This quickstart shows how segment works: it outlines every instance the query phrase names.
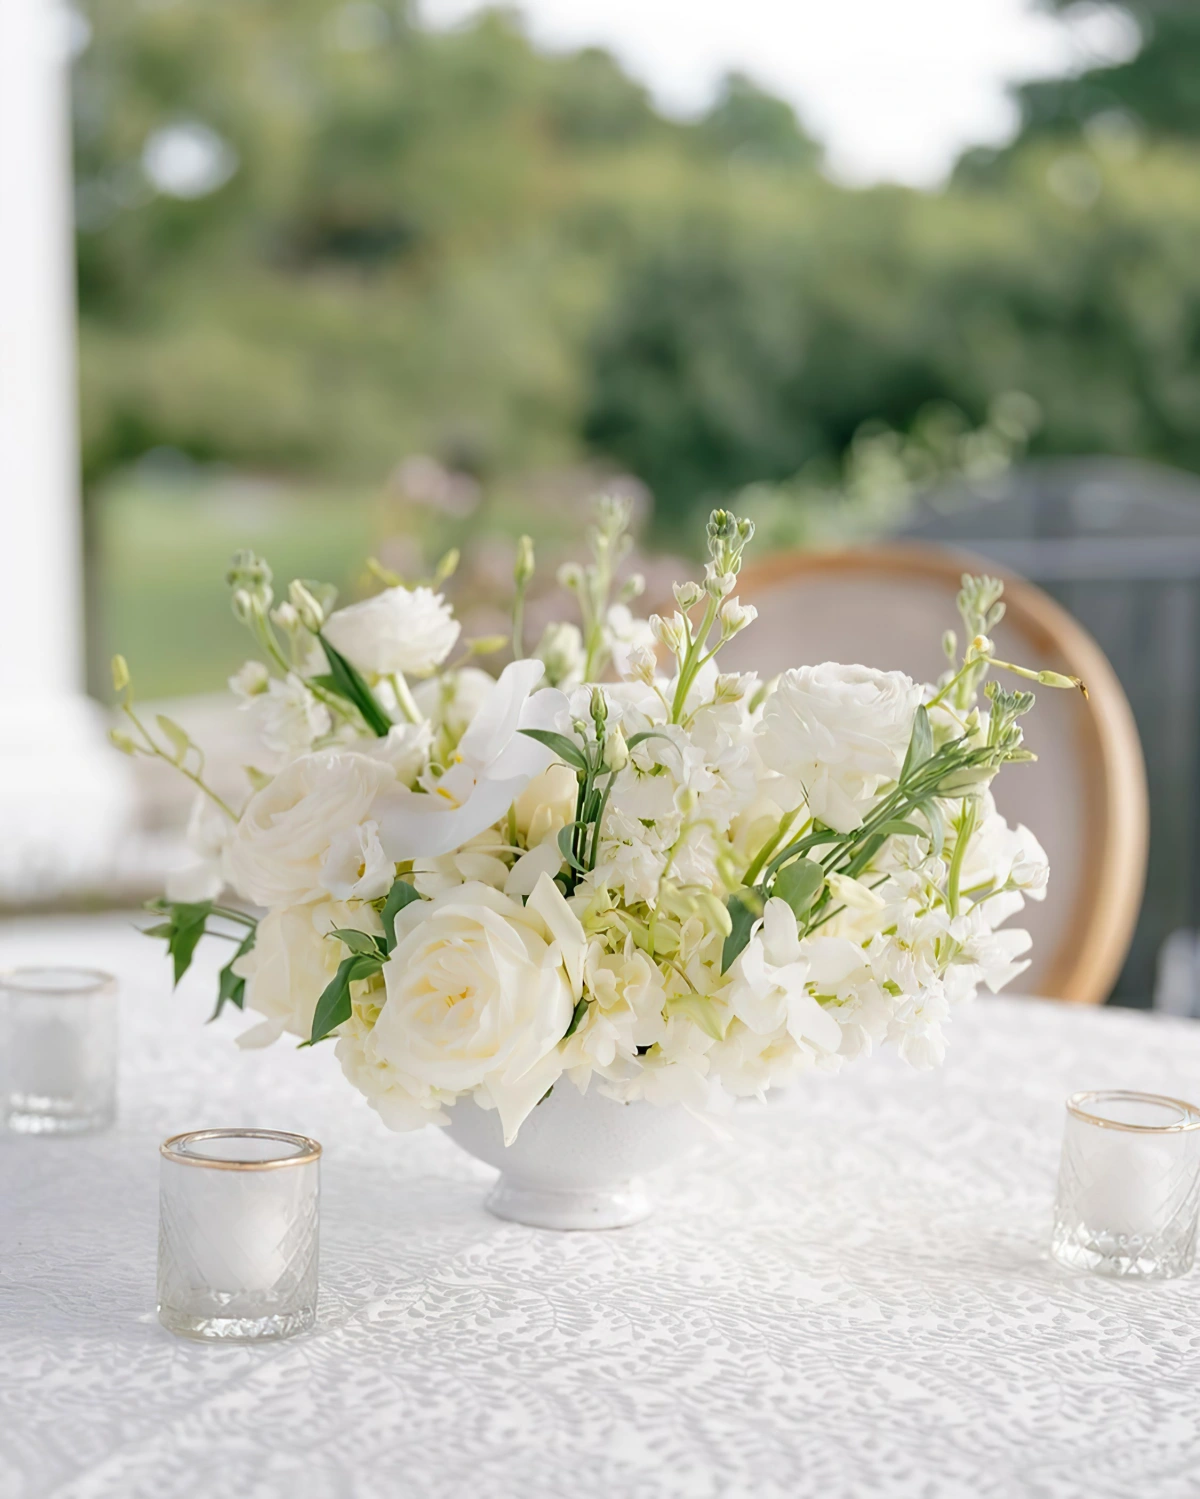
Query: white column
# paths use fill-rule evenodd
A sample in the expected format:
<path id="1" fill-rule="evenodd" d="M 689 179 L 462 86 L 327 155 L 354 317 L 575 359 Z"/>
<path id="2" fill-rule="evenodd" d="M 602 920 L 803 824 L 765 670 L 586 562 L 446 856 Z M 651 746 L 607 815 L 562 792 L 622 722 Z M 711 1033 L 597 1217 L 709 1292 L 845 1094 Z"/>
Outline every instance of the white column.
<path id="1" fill-rule="evenodd" d="M 130 806 L 128 767 L 104 742 L 104 715 L 83 693 L 83 599 L 77 434 L 68 72 L 68 17 L 58 0 L 0 0 L 0 896 L 34 899 L 95 877 L 111 864 Z"/>

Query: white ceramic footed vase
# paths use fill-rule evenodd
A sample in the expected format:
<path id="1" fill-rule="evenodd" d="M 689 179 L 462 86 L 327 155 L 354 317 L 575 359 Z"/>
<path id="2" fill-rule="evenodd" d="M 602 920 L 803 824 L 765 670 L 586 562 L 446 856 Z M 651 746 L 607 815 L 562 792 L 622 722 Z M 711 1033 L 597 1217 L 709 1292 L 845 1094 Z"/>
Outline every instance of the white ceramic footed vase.
<path id="1" fill-rule="evenodd" d="M 655 1206 L 645 1177 L 703 1143 L 703 1127 L 681 1107 L 657 1107 L 642 1101 L 619 1103 L 600 1094 L 593 1085 L 584 1095 L 564 1077 L 523 1123 L 512 1146 L 504 1146 L 498 1111 L 483 1109 L 467 1097 L 452 1107 L 448 1134 L 466 1152 L 503 1173 L 485 1203 L 495 1216 L 530 1226 L 564 1230 L 619 1228 L 643 1220 Z"/>

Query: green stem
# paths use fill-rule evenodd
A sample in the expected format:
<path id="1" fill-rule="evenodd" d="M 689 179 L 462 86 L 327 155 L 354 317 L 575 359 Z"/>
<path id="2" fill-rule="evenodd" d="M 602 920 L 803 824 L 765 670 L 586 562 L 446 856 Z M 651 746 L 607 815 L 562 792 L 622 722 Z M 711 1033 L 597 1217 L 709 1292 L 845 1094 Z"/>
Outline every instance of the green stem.
<path id="1" fill-rule="evenodd" d="M 182 762 L 164 753 L 155 742 L 136 715 L 129 703 L 125 702 L 122 706 L 124 712 L 140 733 L 147 747 L 143 752 L 152 757 L 161 759 L 179 772 L 217 805 L 233 823 L 238 821 L 238 816 L 221 797 L 196 774 L 189 769 Z"/>
<path id="2" fill-rule="evenodd" d="M 671 722 L 676 724 L 680 722 L 688 694 L 700 665 L 699 659 L 703 652 L 705 642 L 716 619 L 718 606 L 717 601 L 710 595 L 707 599 L 705 609 L 699 629 L 691 640 L 680 671 L 671 711 Z"/>
<path id="3" fill-rule="evenodd" d="M 389 679 L 399 707 L 408 722 L 415 724 L 421 722 L 423 718 L 402 672 L 391 673 Z"/>
<path id="4" fill-rule="evenodd" d="M 801 809 L 797 808 L 784 814 L 775 832 L 763 845 L 745 872 L 743 883 L 748 887 L 752 887 L 766 862 L 771 856 L 786 833 L 789 824 Z M 806 827 L 812 821 L 809 819 Z"/>
<path id="5" fill-rule="evenodd" d="M 974 828 L 976 814 L 974 805 L 963 800 L 958 827 L 958 834 L 948 873 L 947 900 L 950 916 L 955 917 L 959 914 L 960 886 L 962 868 L 965 856 Z"/>

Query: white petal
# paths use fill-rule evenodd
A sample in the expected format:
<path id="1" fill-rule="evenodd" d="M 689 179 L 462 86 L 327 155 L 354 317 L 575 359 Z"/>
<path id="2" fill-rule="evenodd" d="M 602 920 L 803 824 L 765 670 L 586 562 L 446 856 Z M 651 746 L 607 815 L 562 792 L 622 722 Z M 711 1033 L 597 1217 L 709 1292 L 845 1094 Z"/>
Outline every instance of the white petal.
<path id="1" fill-rule="evenodd" d="M 554 835 L 522 855 L 513 866 L 504 884 L 504 894 L 517 899 L 531 895 L 542 876 L 554 876 L 561 868 L 563 859 Z"/>
<path id="2" fill-rule="evenodd" d="M 527 909 L 535 912 L 545 923 L 553 940 L 557 943 L 571 986 L 573 996 L 577 1001 L 582 994 L 583 970 L 587 944 L 582 925 L 549 874 L 543 872 L 527 902 Z"/>

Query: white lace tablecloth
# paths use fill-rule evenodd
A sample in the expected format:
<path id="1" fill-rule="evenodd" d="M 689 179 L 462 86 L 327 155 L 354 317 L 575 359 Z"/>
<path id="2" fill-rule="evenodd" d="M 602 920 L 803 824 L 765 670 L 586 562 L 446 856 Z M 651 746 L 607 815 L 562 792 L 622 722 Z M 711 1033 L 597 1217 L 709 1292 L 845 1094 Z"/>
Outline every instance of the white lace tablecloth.
<path id="1" fill-rule="evenodd" d="M 741 1115 L 734 1138 L 670 1179 L 657 1217 L 619 1233 L 555 1234 L 497 1222 L 480 1205 L 490 1175 L 439 1133 L 392 1136 L 340 1078 L 329 1050 L 241 1053 L 231 1044 L 239 1019 L 206 1028 L 210 975 L 191 974 L 173 997 L 160 946 L 135 935 L 128 918 L 65 918 L 0 927 L 0 966 L 39 960 L 105 965 L 123 978 L 122 1118 L 114 1133 L 75 1141 L 0 1138 L 0 1494 L 5 1499 L 535 1499 L 885 1496 L 889 1499 L 985 1499 L 989 1496 L 1195 1496 L 1200 1490 L 1200 1278 L 1138 1286 L 1069 1275 L 1044 1255 L 1066 1093 L 1080 1087 L 1123 1085 L 1200 1096 L 1200 1030 L 1191 1023 L 1010 1000 L 983 1001 L 956 1019 L 944 1072 L 918 1076 L 878 1061 Z M 273 1345 L 220 1347 L 175 1340 L 153 1318 L 159 1141 L 184 1129 L 235 1122 L 302 1130 L 324 1141 L 321 1309 L 313 1333 Z"/>

